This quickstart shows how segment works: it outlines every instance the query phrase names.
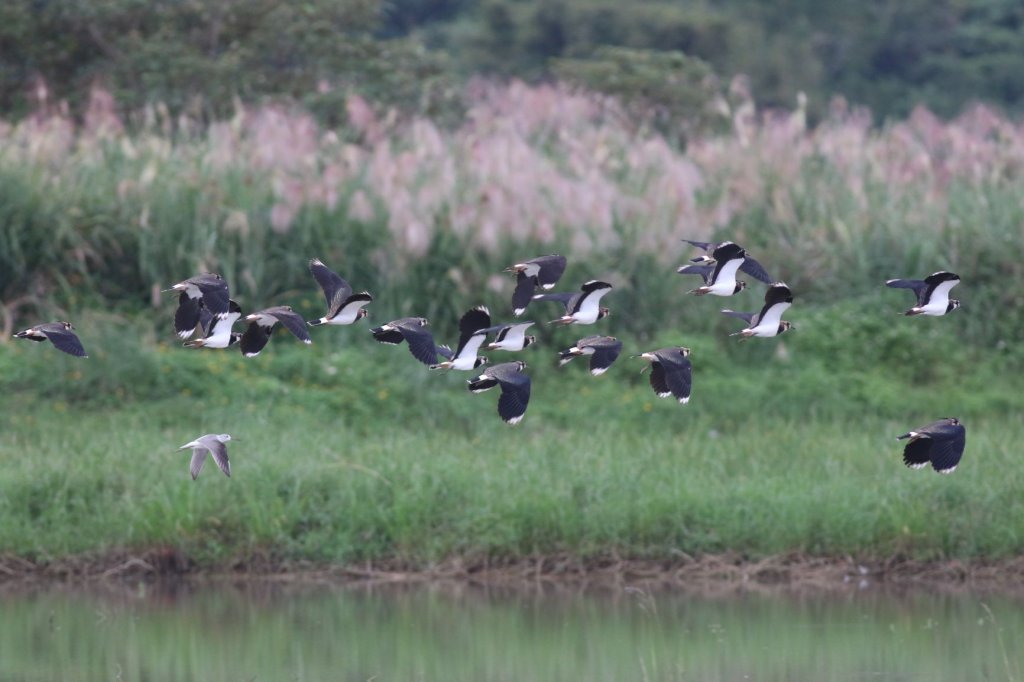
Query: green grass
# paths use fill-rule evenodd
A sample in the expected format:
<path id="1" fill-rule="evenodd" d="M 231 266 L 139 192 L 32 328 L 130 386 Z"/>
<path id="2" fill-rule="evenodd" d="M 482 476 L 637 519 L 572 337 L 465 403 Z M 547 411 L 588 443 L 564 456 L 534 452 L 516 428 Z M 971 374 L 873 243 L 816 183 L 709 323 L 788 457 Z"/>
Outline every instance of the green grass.
<path id="1" fill-rule="evenodd" d="M 779 344 L 736 344 L 701 336 L 681 339 L 694 348 L 695 390 L 689 406 L 656 399 L 639 370 L 642 361 L 622 357 L 607 375 L 593 379 L 582 366 L 554 367 L 551 347 L 525 352 L 535 380 L 528 416 L 517 428 L 502 424 L 495 413 L 496 393 L 473 395 L 464 389 L 465 374 L 437 375 L 416 364 L 405 349 L 364 344 L 364 329 L 325 330 L 310 349 L 280 336 L 258 360 L 116 339 L 116 324 L 104 341 L 115 349 L 82 362 L 33 344 L 0 346 L 5 408 L 0 430 L 0 550 L 38 559 L 117 550 L 173 546 L 206 567 L 251 559 L 398 562 L 419 568 L 454 557 L 500 561 L 545 554 L 670 558 L 678 553 L 735 552 L 752 557 L 784 552 L 871 557 L 1000 558 L 1024 551 L 1024 473 L 1015 464 L 1024 431 L 1013 405 L 1012 377 L 1000 378 L 997 364 L 977 364 L 952 393 L 942 388 L 955 379 L 941 365 L 874 369 L 863 358 L 830 351 L 831 327 L 810 325 L 786 339 L 787 359 L 776 357 Z M 949 413 L 968 425 L 968 447 L 962 466 L 951 477 L 904 469 L 895 435 Z M 232 480 L 226 479 L 211 465 L 192 483 L 180 444 L 206 432 L 231 432 Z M 920 322 L 895 318 L 894 329 Z"/>

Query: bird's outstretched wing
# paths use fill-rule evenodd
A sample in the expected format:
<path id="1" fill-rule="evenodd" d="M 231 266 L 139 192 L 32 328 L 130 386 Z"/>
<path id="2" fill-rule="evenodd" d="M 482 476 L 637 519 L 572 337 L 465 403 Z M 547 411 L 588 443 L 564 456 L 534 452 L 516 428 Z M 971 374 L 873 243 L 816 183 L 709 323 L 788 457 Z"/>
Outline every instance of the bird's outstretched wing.
<path id="1" fill-rule="evenodd" d="M 46 336 L 55 347 L 64 352 L 77 357 L 87 357 L 87 354 L 77 335 L 72 331 L 61 328 L 56 330 L 46 332 Z"/>
<path id="2" fill-rule="evenodd" d="M 323 292 L 328 309 L 328 315 L 336 314 L 341 308 L 348 297 L 353 293 L 349 283 L 331 270 L 318 259 L 311 259 L 309 263 L 309 269 Z"/>

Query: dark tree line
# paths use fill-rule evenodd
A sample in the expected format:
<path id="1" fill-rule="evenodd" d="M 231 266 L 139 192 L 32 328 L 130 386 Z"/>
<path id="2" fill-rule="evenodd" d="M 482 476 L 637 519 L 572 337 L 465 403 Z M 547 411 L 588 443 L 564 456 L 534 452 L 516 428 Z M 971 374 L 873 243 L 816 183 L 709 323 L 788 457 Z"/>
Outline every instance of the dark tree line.
<path id="1" fill-rule="evenodd" d="M 692 82 L 679 74 L 749 75 L 757 101 L 767 106 L 793 106 L 799 91 L 810 96 L 812 117 L 835 94 L 870 106 L 880 117 L 901 116 L 921 102 L 943 115 L 955 115 L 966 103 L 982 99 L 1016 112 L 1024 106 L 1024 3 L 1015 0 L 722 0 L 718 2 L 589 0 L 226 0 L 6 0 L 0 4 L 0 114 L 14 117 L 32 109 L 33 81 L 43 78 L 53 96 L 80 107 L 93 83 L 104 83 L 127 110 L 153 100 L 218 116 L 231 110 L 233 98 L 287 97 L 301 101 L 328 121 L 337 116 L 345 95 L 354 89 L 385 105 L 439 116 L 458 114 L 461 82 L 475 74 L 540 80 L 560 77 L 624 97 L 648 85 L 620 83 L 620 66 L 655 83 L 664 67 L 659 105 L 693 99 L 689 94 L 669 94 L 667 84 Z"/>

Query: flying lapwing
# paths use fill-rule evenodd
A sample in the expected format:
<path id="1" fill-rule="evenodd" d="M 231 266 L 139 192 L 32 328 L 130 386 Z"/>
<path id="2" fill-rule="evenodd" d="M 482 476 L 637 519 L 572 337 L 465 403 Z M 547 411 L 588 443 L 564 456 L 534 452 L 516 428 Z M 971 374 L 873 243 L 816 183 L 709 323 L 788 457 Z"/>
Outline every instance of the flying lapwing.
<path id="1" fill-rule="evenodd" d="M 615 337 L 594 335 L 582 338 L 573 346 L 559 353 L 559 364 L 564 365 L 568 363 L 574 358 L 580 356 L 590 356 L 590 373 L 595 376 L 605 373 L 620 354 L 623 346 L 622 342 Z"/>
<path id="2" fill-rule="evenodd" d="M 531 383 L 529 376 L 522 372 L 528 366 L 522 361 L 515 361 L 493 365 L 486 369 L 477 377 L 468 381 L 468 389 L 474 393 L 480 393 L 500 385 L 501 393 L 498 403 L 498 412 L 503 421 L 512 425 L 518 424 L 525 415 L 530 396 Z"/>
<path id="3" fill-rule="evenodd" d="M 243 335 L 232 331 L 233 324 L 241 317 L 241 308 L 234 300 L 230 300 L 227 313 L 220 315 L 215 315 L 204 307 L 200 307 L 199 324 L 203 333 L 202 337 L 183 343 L 183 346 L 191 348 L 206 348 L 223 349 L 237 344 Z"/>
<path id="4" fill-rule="evenodd" d="M 228 284 L 219 274 L 208 273 L 193 277 L 175 284 L 171 288 L 163 291 L 179 291 L 179 304 L 175 314 L 174 322 L 177 335 L 183 340 L 191 337 L 200 324 L 200 310 L 204 308 L 216 317 L 228 315 L 230 298 Z"/>
<path id="5" fill-rule="evenodd" d="M 439 351 L 443 356 L 451 352 L 447 347 L 437 347 L 431 332 L 428 328 L 429 323 L 426 318 L 410 317 L 394 320 L 371 330 L 373 337 L 380 343 L 395 345 L 407 342 L 411 354 L 419 361 L 429 366 L 438 364 Z"/>
<path id="6" fill-rule="evenodd" d="M 206 461 L 207 453 L 212 454 L 215 462 L 225 475 L 229 477 L 231 475 L 226 443 L 233 439 L 229 434 L 207 434 L 181 446 L 179 450 L 192 448 L 192 456 L 190 464 L 190 474 L 194 481 L 201 471 Z"/>
<path id="7" fill-rule="evenodd" d="M 495 340 L 486 346 L 487 350 L 520 351 L 536 342 L 536 336 L 525 334 L 526 329 L 533 325 L 533 321 L 493 326 L 481 331 L 495 334 Z"/>
<path id="8" fill-rule="evenodd" d="M 366 291 L 354 294 L 349 283 L 331 270 L 318 259 L 311 259 L 308 265 L 311 272 L 324 293 L 327 305 L 327 313 L 324 317 L 307 322 L 310 326 L 325 325 L 349 325 L 366 316 L 367 312 L 364 306 L 373 301 L 373 297 Z"/>
<path id="9" fill-rule="evenodd" d="M 746 257 L 743 248 L 731 242 L 725 242 L 717 247 L 714 251 L 714 264 L 691 265 L 680 267 L 677 272 L 681 274 L 698 274 L 704 279 L 704 285 L 688 292 L 700 296 L 711 294 L 719 296 L 730 296 L 746 288 L 746 282 L 736 279 L 737 272 L 745 261 Z"/>
<path id="10" fill-rule="evenodd" d="M 512 297 L 513 312 L 516 317 L 521 316 L 532 299 L 536 287 L 540 287 L 545 290 L 549 290 L 558 282 L 565 270 L 567 261 L 564 256 L 553 254 L 531 259 L 508 267 L 505 271 L 515 273 L 517 278 L 517 284 Z"/>
<path id="11" fill-rule="evenodd" d="M 691 396 L 692 380 L 692 364 L 689 359 L 690 349 L 685 347 L 670 347 L 647 352 L 635 356 L 651 362 L 650 384 L 657 396 L 663 398 L 673 396 L 682 404 L 687 404 Z"/>
<path id="12" fill-rule="evenodd" d="M 950 417 L 942 419 L 906 433 L 897 437 L 897 440 L 910 439 L 903 451 L 903 461 L 907 467 L 914 469 L 922 468 L 930 462 L 934 470 L 943 474 L 953 473 L 962 457 L 966 442 L 966 429 L 957 418 Z"/>
<path id="13" fill-rule="evenodd" d="M 289 306 L 276 306 L 261 310 L 246 316 L 243 320 L 250 324 L 239 340 L 241 353 L 246 357 L 254 357 L 258 355 L 270 340 L 274 327 L 279 323 L 286 328 L 297 338 L 307 345 L 312 343 L 305 320 Z"/>
<path id="14" fill-rule="evenodd" d="M 486 339 L 491 321 L 489 311 L 485 306 L 477 306 L 466 312 L 459 321 L 460 337 L 455 351 L 449 355 L 447 346 L 438 346 L 438 352 L 446 357 L 444 361 L 430 365 L 430 369 L 446 369 L 471 370 L 488 363 L 488 358 L 477 355 L 479 349 Z"/>
<path id="15" fill-rule="evenodd" d="M 87 354 L 77 335 L 73 331 L 74 327 L 69 322 L 61 321 L 37 325 L 17 333 L 13 337 L 26 339 L 38 342 L 49 340 L 57 349 L 74 356 L 86 358 Z"/>
<path id="16" fill-rule="evenodd" d="M 738 312 L 727 309 L 720 311 L 724 314 L 746 320 L 748 327 L 729 336 L 740 336 L 744 338 L 757 337 L 773 337 L 795 327 L 789 322 L 780 320 L 782 315 L 792 304 L 793 296 L 791 291 L 785 283 L 779 282 L 772 284 L 766 292 L 764 305 L 759 313 L 750 313 Z"/>
<path id="17" fill-rule="evenodd" d="M 942 316 L 960 307 L 960 300 L 949 298 L 950 290 L 960 281 L 960 277 L 954 273 L 946 271 L 939 271 L 930 275 L 923 280 L 891 279 L 886 282 L 887 287 L 911 289 L 917 297 L 917 304 L 903 313 L 908 316 L 922 315 L 933 316 Z"/>
<path id="18" fill-rule="evenodd" d="M 550 324 L 592 324 L 610 314 L 609 308 L 599 306 L 600 299 L 612 289 L 612 284 L 594 279 L 583 284 L 579 292 L 569 293 L 569 292 L 533 295 L 533 300 L 557 301 L 563 304 L 565 313 L 561 318 L 550 321 Z"/>
<path id="19" fill-rule="evenodd" d="M 765 269 L 759 262 L 747 255 L 740 267 L 741 271 L 754 277 L 765 284 L 772 284 L 774 280 L 770 276 Z M 703 242 L 685 239 L 681 240 L 703 250 L 709 254 L 713 253 L 720 247 L 731 242 Z M 715 260 L 712 256 L 705 255 L 700 257 L 691 258 L 691 262 L 702 265 L 714 264 Z"/>

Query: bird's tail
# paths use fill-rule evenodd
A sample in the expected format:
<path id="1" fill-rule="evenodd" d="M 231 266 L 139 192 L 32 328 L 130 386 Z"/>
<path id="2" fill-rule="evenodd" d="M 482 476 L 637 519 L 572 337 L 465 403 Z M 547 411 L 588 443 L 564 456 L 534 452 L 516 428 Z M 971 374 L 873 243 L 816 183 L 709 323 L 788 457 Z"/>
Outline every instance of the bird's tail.
<path id="1" fill-rule="evenodd" d="M 575 357 L 581 354 L 583 354 L 575 347 L 559 352 L 559 365 L 561 366 L 566 364 L 569 362 Z"/>

